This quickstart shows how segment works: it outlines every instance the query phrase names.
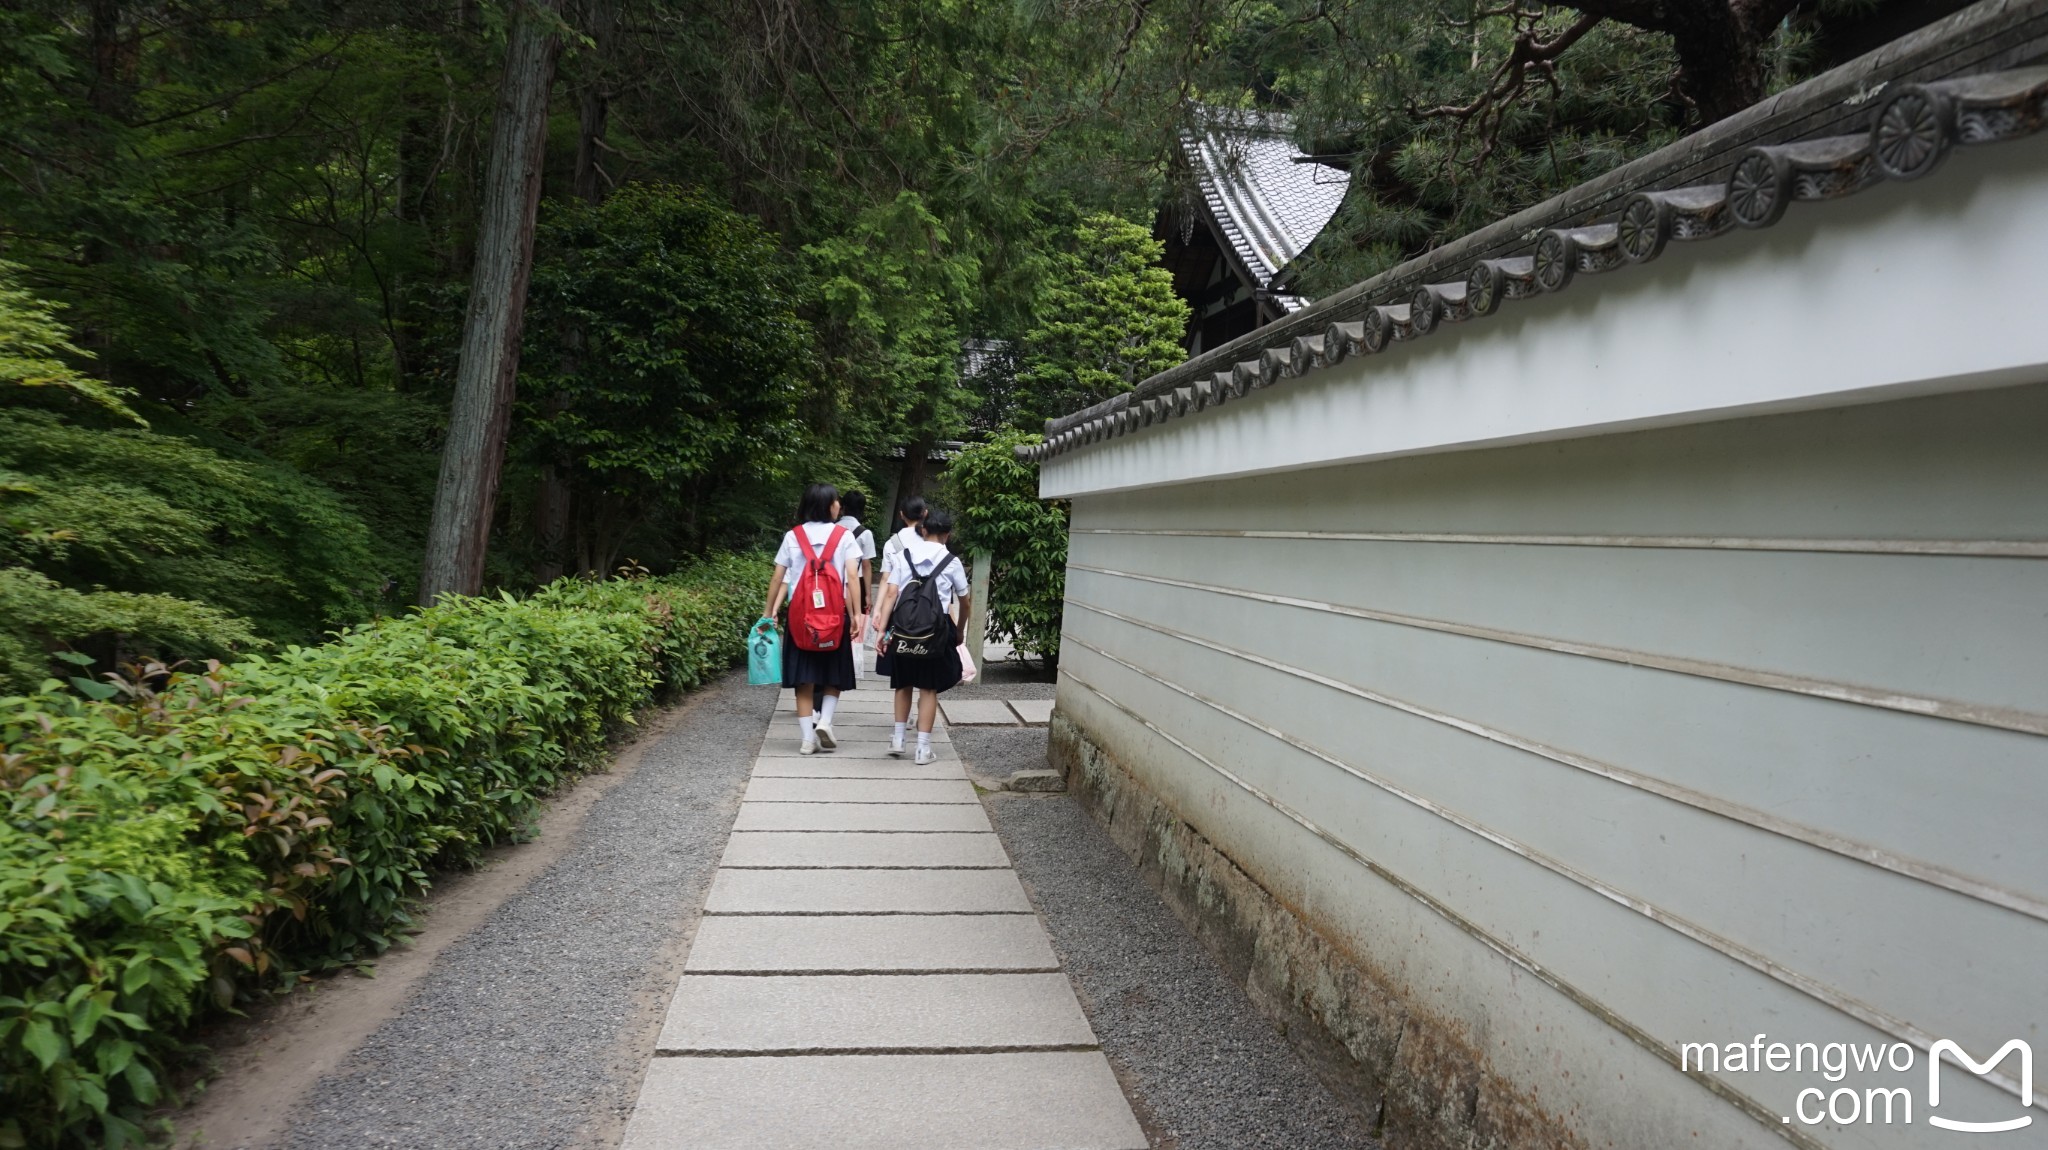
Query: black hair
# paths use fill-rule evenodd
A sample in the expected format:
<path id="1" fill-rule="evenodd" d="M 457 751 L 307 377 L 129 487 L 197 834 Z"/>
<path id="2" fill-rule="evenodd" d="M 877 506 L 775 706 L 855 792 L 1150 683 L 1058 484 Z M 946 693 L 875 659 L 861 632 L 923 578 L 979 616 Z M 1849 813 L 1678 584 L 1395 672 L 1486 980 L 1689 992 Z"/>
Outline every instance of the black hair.
<path id="1" fill-rule="evenodd" d="M 919 524 L 920 534 L 926 538 L 948 535 L 954 530 L 955 522 L 953 514 L 945 509 L 933 508 Z"/>
<path id="2" fill-rule="evenodd" d="M 924 520 L 930 510 L 928 503 L 922 497 L 913 496 L 902 503 L 900 511 L 907 524 L 914 525 Z"/>
<path id="3" fill-rule="evenodd" d="M 802 523 L 812 522 L 825 523 L 836 522 L 833 512 L 833 504 L 839 500 L 839 493 L 834 485 L 823 483 L 813 483 L 806 488 L 797 509 L 797 522 Z"/>
<path id="4" fill-rule="evenodd" d="M 864 493 L 858 490 L 851 490 L 842 494 L 840 498 L 843 514 L 852 517 L 857 520 L 863 518 L 866 512 L 866 502 Z"/>

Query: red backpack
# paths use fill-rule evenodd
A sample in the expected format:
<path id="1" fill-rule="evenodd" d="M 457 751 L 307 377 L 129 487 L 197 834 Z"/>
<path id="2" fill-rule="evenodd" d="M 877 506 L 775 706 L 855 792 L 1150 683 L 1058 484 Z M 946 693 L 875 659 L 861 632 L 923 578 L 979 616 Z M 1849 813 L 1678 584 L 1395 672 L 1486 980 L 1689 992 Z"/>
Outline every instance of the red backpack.
<path id="1" fill-rule="evenodd" d="M 807 557 L 790 599 L 789 626 L 793 642 L 801 651 L 830 652 L 840 649 L 845 641 L 846 605 L 845 588 L 841 572 L 832 561 L 846 532 L 844 526 L 835 526 L 821 551 L 817 551 L 800 523 L 793 531 Z"/>

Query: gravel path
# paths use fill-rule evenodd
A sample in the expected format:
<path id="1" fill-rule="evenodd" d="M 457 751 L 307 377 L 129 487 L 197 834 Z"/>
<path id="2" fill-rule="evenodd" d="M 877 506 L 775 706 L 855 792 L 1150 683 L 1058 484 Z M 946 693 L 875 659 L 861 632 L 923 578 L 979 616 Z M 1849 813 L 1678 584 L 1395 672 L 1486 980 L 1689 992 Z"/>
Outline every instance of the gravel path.
<path id="1" fill-rule="evenodd" d="M 369 1147 L 529 1149 L 615 1145 L 638 1089 L 646 1058 L 775 702 L 776 692 L 746 688 L 743 676 L 729 676 L 689 698 L 633 772 L 593 806 L 571 851 L 439 959 L 402 1015 L 380 1028 L 337 1073 L 322 1079 L 302 1105 L 284 1143 L 295 1150 L 352 1150 Z"/>
<path id="2" fill-rule="evenodd" d="M 995 794 L 985 799 L 991 818 L 1045 922 L 1091 1024 L 1160 1150 L 1367 1149 L 1375 1146 L 1359 1117 L 1327 1091 L 1272 1025 L 1140 878 L 1135 867 L 1077 802 L 1069 796 Z M 978 775 L 1000 775 L 1044 765 L 1044 729 L 955 729 L 955 747 Z"/>

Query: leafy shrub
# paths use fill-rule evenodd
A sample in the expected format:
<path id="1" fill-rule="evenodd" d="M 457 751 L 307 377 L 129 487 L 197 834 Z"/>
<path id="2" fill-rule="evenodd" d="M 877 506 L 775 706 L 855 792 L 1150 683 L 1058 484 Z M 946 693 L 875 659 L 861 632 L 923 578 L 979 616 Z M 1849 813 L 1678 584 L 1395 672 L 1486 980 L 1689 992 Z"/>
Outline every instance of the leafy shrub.
<path id="1" fill-rule="evenodd" d="M 970 550 L 991 552 L 993 559 L 986 611 L 992 633 L 1008 637 L 1020 649 L 1038 654 L 1051 667 L 1059 657 L 1067 553 L 1069 508 L 1065 501 L 1046 501 L 1038 498 L 1038 468 L 1015 457 L 1015 447 L 1040 442 L 1040 435 L 1010 431 L 962 451 L 950 462 L 946 479 L 962 521 L 962 544 Z"/>
<path id="2" fill-rule="evenodd" d="M 72 367 L 70 363 L 92 357 L 72 342 L 53 305 L 18 285 L 23 268 L 11 262 L 0 260 L 0 386 L 9 389 L 0 395 L 17 398 L 12 389 L 38 389 L 76 405 L 88 405 L 122 420 L 143 423 L 127 403 L 130 393 L 95 379 Z"/>
<path id="3" fill-rule="evenodd" d="M 52 660 L 46 653 L 47 645 L 79 643 L 110 632 L 145 650 L 182 652 L 201 657 L 223 657 L 264 643 L 241 618 L 207 605 L 167 595 L 98 590 L 81 591 L 66 587 L 31 569 L 0 565 L 0 657 L 0 689 L 31 689 L 51 672 Z"/>
<path id="4" fill-rule="evenodd" d="M 765 562 L 724 557 L 672 578 L 555 585 L 527 599 L 455 599 L 403 618 L 361 626 L 327 643 L 193 672 L 154 665 L 104 683 L 74 679 L 84 698 L 50 681 L 36 694 L 0 699 L 0 1146 L 64 1147 L 139 1143 L 181 1027 L 196 1010 L 280 983 L 292 973 L 367 958 L 388 945 L 435 868 L 470 861 L 484 846 L 519 835 L 541 797 L 599 758 L 606 736 L 659 694 L 687 688 L 740 659 Z"/>
<path id="5" fill-rule="evenodd" d="M 300 641 L 368 617 L 380 578 L 373 564 L 366 527 L 332 493 L 289 468 L 257 458 L 235 458 L 190 439 L 137 428 L 106 428 L 70 423 L 50 412 L 0 408 L 0 564 L 27 568 L 69 588 L 172 596 L 246 619 L 245 628 L 276 642 Z M 181 656 L 210 653 L 189 647 L 176 650 Z"/>
<path id="6" fill-rule="evenodd" d="M 0 689 L 31 690 L 52 668 L 45 651 L 85 644 L 109 653 L 137 650 L 219 658 L 275 640 L 297 640 L 367 616 L 367 592 L 376 586 L 365 529 L 329 492 L 292 471 L 257 459 L 233 459 L 189 439 L 154 432 L 127 403 L 130 393 L 91 378 L 71 365 L 92 357 L 70 341 L 52 306 L 17 285 L 18 267 L 0 260 Z"/>

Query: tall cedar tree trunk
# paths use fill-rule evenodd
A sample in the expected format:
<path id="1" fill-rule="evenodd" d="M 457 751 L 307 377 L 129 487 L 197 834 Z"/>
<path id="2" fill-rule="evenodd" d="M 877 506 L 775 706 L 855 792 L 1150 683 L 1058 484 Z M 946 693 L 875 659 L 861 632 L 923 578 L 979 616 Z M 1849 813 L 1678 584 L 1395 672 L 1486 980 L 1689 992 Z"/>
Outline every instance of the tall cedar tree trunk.
<path id="1" fill-rule="evenodd" d="M 895 499 L 899 507 L 901 503 L 924 493 L 929 464 L 929 455 L 935 444 L 935 440 L 927 434 L 920 434 L 906 445 L 904 459 L 898 471 Z M 893 514 L 898 508 L 891 508 L 891 529 L 897 525 Z"/>
<path id="2" fill-rule="evenodd" d="M 548 101 L 559 47 L 555 19 L 561 0 L 525 0 L 518 10 L 509 34 L 478 230 L 477 247 L 450 421 L 429 529 L 419 595 L 421 604 L 431 604 L 446 594 L 474 594 L 480 591 L 512 410 L 545 149 Z"/>
<path id="3" fill-rule="evenodd" d="M 601 202 L 608 180 L 599 163 L 599 153 L 606 130 L 609 105 L 608 78 L 605 74 L 616 21 L 613 0 L 589 0 L 582 13 L 584 28 L 594 44 L 595 74 L 587 78 L 580 93 L 579 131 L 572 185 L 574 194 L 593 206 Z M 537 582 L 545 585 L 567 574 L 573 550 L 571 536 L 577 501 L 570 479 L 573 461 L 558 452 L 542 462 L 535 503 L 536 550 L 533 573 Z M 550 399 L 546 410 L 550 418 L 559 416 L 566 409 L 566 400 L 558 396 Z"/>

